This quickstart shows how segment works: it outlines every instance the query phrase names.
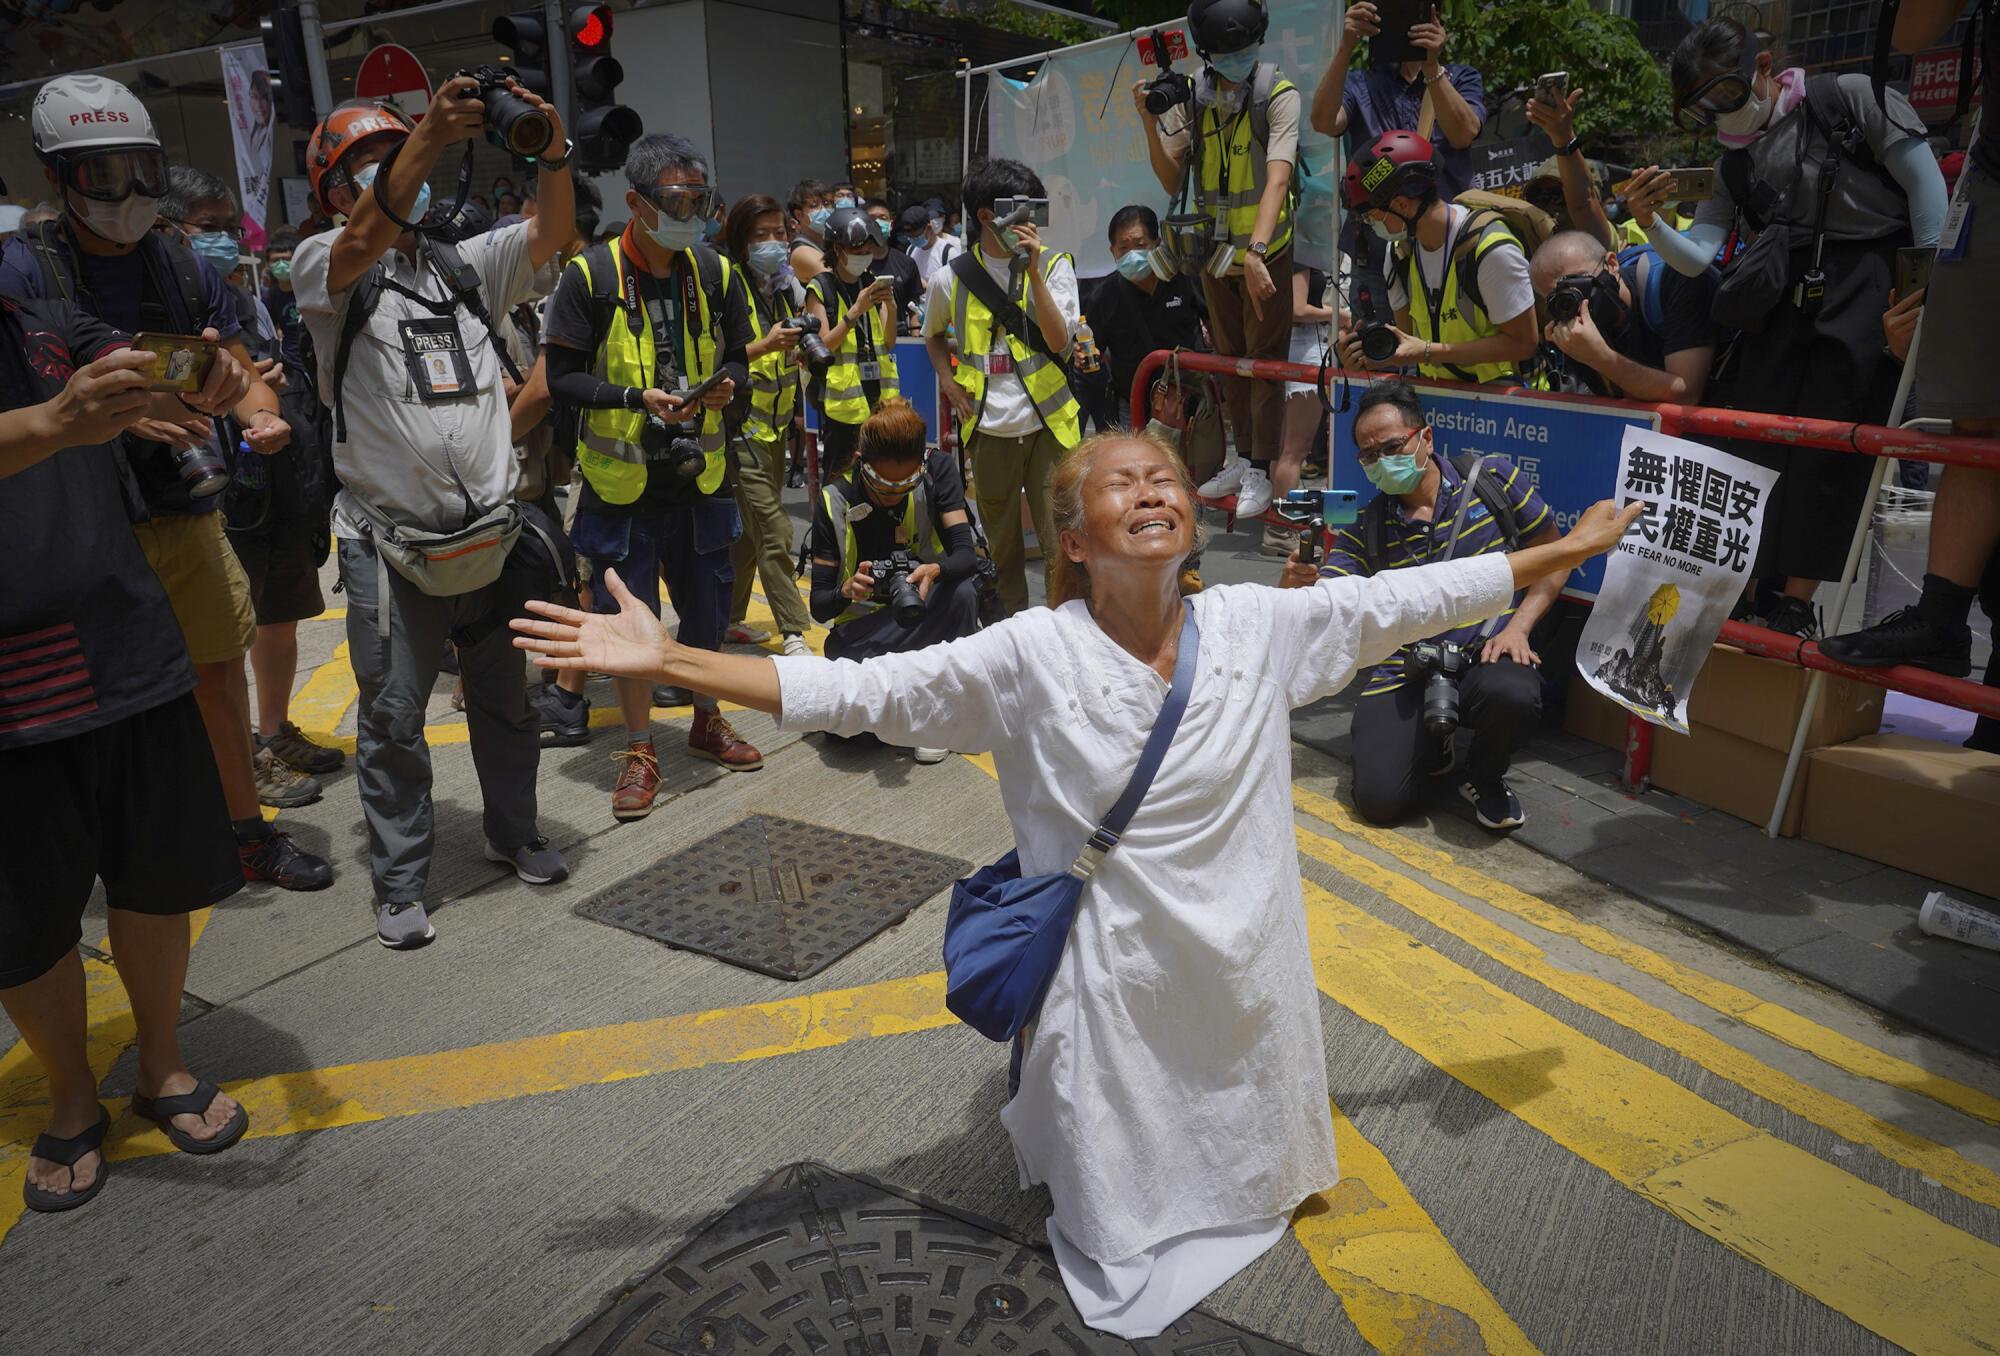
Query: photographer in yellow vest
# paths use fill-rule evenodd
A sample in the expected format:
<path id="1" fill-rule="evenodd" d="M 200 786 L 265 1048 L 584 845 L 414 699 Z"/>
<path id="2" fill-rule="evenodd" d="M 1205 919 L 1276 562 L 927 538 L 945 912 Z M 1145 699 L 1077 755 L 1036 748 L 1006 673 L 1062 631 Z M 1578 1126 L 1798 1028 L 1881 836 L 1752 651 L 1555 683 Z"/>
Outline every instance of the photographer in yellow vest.
<path id="1" fill-rule="evenodd" d="M 822 230 L 827 270 L 807 282 L 805 310 L 819 321 L 822 340 L 834 356 L 824 373 L 815 377 L 810 388 L 821 415 L 822 478 L 833 479 L 845 473 L 856 449 L 860 427 L 880 404 L 899 395 L 895 356 L 894 275 L 885 270 L 877 277 L 874 250 L 880 236 L 864 210 L 853 206 L 834 209 Z"/>
<path id="2" fill-rule="evenodd" d="M 1047 194 L 1041 180 L 1027 166 L 1004 158 L 976 165 L 962 187 L 963 208 L 979 232 L 972 249 L 933 273 L 923 323 L 928 355 L 954 414 L 970 461 L 978 516 L 985 531 L 1002 604 L 1011 615 L 1029 606 L 1019 502 L 1025 489 L 1038 540 L 1045 555 L 1055 550 L 1056 531 L 1050 509 L 1049 478 L 1059 458 L 1080 439 L 1080 406 L 1070 388 L 1066 367 L 1081 306 L 1072 257 L 1043 247 L 1033 216 L 1046 212 Z M 1023 219 L 996 231 L 996 217 L 1023 215 Z M 946 332 L 956 337 L 956 367 Z"/>

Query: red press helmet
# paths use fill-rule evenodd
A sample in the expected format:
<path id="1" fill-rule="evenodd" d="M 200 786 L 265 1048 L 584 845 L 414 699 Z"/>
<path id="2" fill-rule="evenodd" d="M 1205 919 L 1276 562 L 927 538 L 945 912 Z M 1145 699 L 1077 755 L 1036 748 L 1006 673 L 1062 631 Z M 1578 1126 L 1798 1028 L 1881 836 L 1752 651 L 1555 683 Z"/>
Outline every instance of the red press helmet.
<path id="1" fill-rule="evenodd" d="M 359 146 L 386 136 L 406 137 L 413 130 L 410 120 L 394 105 L 365 100 L 353 100 L 338 106 L 313 129 L 306 149 L 306 162 L 311 196 L 319 210 L 331 214 L 333 210 L 326 193 L 345 178 L 343 164 Z"/>
<path id="2" fill-rule="evenodd" d="M 1396 196 L 1422 200 L 1438 183 L 1432 142 L 1410 131 L 1394 130 L 1384 133 L 1354 155 L 1347 166 L 1344 179 L 1348 203 L 1355 212 L 1382 210 Z"/>

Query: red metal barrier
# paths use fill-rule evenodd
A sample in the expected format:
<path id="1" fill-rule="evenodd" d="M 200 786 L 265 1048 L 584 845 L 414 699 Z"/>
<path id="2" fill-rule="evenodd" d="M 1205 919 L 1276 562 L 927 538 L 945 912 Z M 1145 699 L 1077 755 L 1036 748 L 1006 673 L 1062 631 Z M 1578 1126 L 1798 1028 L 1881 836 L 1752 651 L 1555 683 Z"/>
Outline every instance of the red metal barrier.
<path id="1" fill-rule="evenodd" d="M 1662 432 L 1674 436 L 1742 440 L 1855 452 L 1860 454 L 2000 471 L 2000 439 L 1926 434 L 1892 427 L 1696 406 L 1578 397 L 1512 387 L 1477 388 L 1553 402 L 1578 401 L 1658 412 Z M 2000 689 L 1910 666 L 1864 669 L 1843 665 L 1824 655 L 1816 642 L 1730 621 L 1722 629 L 1721 641 L 1754 654 L 2000 719 Z M 1323 374 L 1318 367 L 1282 361 L 1231 358 L 1218 355 L 1157 350 L 1141 361 L 1130 398 L 1134 427 L 1143 426 L 1149 417 L 1146 395 L 1155 376 L 1172 361 L 1185 370 L 1277 381 L 1318 382 Z M 1651 770 L 1652 726 L 1634 716 L 1628 728 L 1625 781 L 1634 789 L 1644 787 Z M 1328 380 L 1343 378 L 1364 385 L 1381 374 L 1327 370 Z M 1443 379 L 1432 384 L 1462 385 Z"/>

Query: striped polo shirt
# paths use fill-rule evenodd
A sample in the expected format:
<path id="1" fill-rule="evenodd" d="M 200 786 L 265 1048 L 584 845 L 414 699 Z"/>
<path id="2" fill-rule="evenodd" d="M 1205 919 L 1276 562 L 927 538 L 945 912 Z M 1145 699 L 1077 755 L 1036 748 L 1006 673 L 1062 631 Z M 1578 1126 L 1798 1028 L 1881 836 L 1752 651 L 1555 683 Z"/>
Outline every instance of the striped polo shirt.
<path id="1" fill-rule="evenodd" d="M 1441 475 L 1436 506 L 1429 522 L 1411 522 L 1399 504 L 1394 504 L 1385 521 L 1381 539 L 1382 560 L 1369 562 L 1361 522 L 1336 529 L 1320 571 L 1322 577 L 1371 576 L 1381 571 L 1510 550 L 1500 525 L 1477 496 L 1468 508 L 1454 551 L 1447 539 L 1467 486 L 1450 457 L 1436 456 Z M 1514 511 L 1519 539 L 1524 543 L 1552 521 L 1549 508 L 1528 476 L 1506 456 L 1488 455 L 1480 479 L 1499 488 Z M 1369 674 L 1361 695 L 1372 696 L 1397 690 L 1407 681 L 1404 652 L 1399 651 Z M 1444 632 L 1437 639 L 1460 644 L 1474 639 L 1487 624 L 1479 621 Z M 1518 590 L 1493 627 L 1496 632 L 1519 606 L 1524 591 Z M 1364 506 L 1362 519 L 1371 511 Z"/>

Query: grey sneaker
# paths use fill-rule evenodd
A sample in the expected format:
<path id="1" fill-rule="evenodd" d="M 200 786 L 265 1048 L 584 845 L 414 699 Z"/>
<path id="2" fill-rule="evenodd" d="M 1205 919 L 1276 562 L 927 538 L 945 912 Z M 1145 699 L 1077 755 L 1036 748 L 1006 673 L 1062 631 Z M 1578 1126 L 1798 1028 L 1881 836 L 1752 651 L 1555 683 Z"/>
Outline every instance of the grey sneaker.
<path id="1" fill-rule="evenodd" d="M 914 762 L 927 765 L 940 763 L 946 760 L 951 752 L 947 749 L 924 746 L 918 746 L 913 749 Z"/>
<path id="2" fill-rule="evenodd" d="M 377 939 L 383 946 L 393 949 L 416 949 L 434 940 L 435 934 L 422 901 L 391 901 L 377 903 Z"/>
<path id="3" fill-rule="evenodd" d="M 810 646 L 799 633 L 786 633 L 783 642 L 783 653 L 789 657 L 812 657 L 814 653 Z"/>
<path id="4" fill-rule="evenodd" d="M 270 747 L 264 747 L 255 753 L 253 759 L 253 777 L 260 804 L 276 808 L 292 808 L 308 804 L 321 798 L 322 788 L 317 780 L 286 765 Z"/>
<path id="5" fill-rule="evenodd" d="M 522 882 L 538 885 L 554 883 L 566 879 L 569 873 L 566 862 L 559 852 L 551 847 L 547 838 L 538 836 L 528 844 L 507 853 L 490 842 L 485 845 L 485 856 L 490 861 L 510 866 Z"/>

